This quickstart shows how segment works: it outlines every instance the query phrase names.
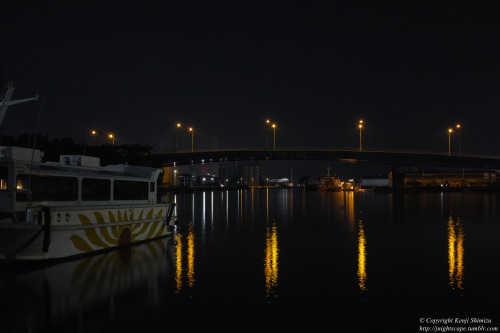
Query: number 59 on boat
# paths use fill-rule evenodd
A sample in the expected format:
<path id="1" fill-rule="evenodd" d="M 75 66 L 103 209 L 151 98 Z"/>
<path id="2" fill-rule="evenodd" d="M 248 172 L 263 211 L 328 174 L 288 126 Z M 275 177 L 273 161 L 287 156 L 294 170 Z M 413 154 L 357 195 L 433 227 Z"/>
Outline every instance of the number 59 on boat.
<path id="1" fill-rule="evenodd" d="M 59 162 L 42 162 L 43 154 L 40 150 L 6 146 L 0 146 L 0 260 L 13 261 L 55 259 L 88 254 L 95 252 L 171 235 L 175 232 L 176 218 L 174 214 L 175 203 L 162 203 L 159 199 L 157 182 L 162 170 L 154 168 L 125 165 L 116 165 L 100 166 L 100 159 L 96 157 L 77 155 L 61 155 Z"/>

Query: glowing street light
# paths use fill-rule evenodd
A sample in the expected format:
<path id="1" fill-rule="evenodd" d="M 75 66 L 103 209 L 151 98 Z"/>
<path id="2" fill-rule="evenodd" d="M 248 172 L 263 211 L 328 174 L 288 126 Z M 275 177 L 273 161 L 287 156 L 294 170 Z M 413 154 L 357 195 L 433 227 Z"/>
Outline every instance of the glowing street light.
<path id="1" fill-rule="evenodd" d="M 93 130 L 89 133 L 91 134 L 90 137 L 90 146 L 92 146 L 92 137 L 96 135 L 96 132 L 97 131 Z"/>
<path id="2" fill-rule="evenodd" d="M 448 139 L 449 143 L 449 156 L 451 156 L 451 134 L 453 133 L 453 129 L 451 128 L 449 128 L 448 131 L 449 141 Z"/>
<path id="3" fill-rule="evenodd" d="M 461 157 L 461 124 L 457 124 L 456 126 L 457 132 L 458 130 L 459 140 L 459 154 Z"/>
<path id="4" fill-rule="evenodd" d="M 113 134 L 109 134 L 108 138 L 109 137 L 110 140 L 111 138 L 112 142 L 113 146 L 115 143 L 115 136 Z"/>
<path id="5" fill-rule="evenodd" d="M 363 120 L 359 120 L 358 125 L 360 133 L 359 146 L 359 150 L 362 151 L 362 132 L 363 124 Z"/>
<path id="6" fill-rule="evenodd" d="M 192 142 L 192 152 L 194 152 L 194 131 L 193 127 L 189 127 L 189 129 L 187 129 L 191 132 Z"/>

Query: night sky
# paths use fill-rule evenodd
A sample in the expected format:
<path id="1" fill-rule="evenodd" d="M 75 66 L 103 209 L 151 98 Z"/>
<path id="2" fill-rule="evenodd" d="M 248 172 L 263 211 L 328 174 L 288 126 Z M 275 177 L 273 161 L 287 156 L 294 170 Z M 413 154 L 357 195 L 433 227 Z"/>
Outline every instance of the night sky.
<path id="1" fill-rule="evenodd" d="M 38 5 L 23 1 L 8 1 L 2 5 L 0 27 L 2 37 L 0 57 L 2 93 L 8 81 L 14 81 L 17 88 L 13 98 L 25 98 L 40 94 L 43 105 L 40 133 L 54 137 L 72 136 L 77 142 L 88 138 L 91 129 L 115 133 L 118 143 L 148 143 L 159 149 L 172 149 L 177 121 L 195 128 L 194 148 L 212 149 L 215 135 L 218 148 L 265 147 L 267 136 L 272 143 L 272 132 L 264 122 L 268 117 L 277 123 L 277 147 L 317 147 L 328 148 L 359 147 L 358 119 L 364 119 L 363 147 L 448 152 L 448 127 L 462 123 L 461 138 L 462 153 L 500 155 L 499 133 L 500 89 L 500 2 L 490 1 L 444 2 L 378 2 L 347 4 L 343 1 L 176 1 L 146 2 L 40 1 Z M 2 130 L 3 134 L 14 135 L 34 130 L 42 103 L 31 102 L 9 108 Z M 177 131 L 179 148 L 190 149 L 191 134 L 186 129 Z M 452 135 L 452 151 L 458 151 L 458 135 Z"/>

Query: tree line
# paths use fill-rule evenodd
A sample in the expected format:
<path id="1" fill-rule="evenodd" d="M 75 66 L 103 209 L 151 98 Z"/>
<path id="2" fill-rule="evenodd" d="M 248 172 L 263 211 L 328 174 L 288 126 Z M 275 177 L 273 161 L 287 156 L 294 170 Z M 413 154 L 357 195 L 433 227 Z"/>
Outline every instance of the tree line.
<path id="1" fill-rule="evenodd" d="M 132 144 L 119 144 L 89 145 L 87 141 L 75 142 L 72 137 L 56 138 L 50 138 L 45 135 L 39 134 L 35 136 L 30 134 L 25 133 L 17 136 L 1 136 L 1 145 L 6 146 L 13 146 L 38 149 L 44 152 L 44 161 L 59 161 L 59 155 L 83 155 L 99 157 L 101 161 L 101 165 L 118 164 L 143 165 L 152 165 L 151 152 L 154 146 L 147 144 L 138 143 Z"/>

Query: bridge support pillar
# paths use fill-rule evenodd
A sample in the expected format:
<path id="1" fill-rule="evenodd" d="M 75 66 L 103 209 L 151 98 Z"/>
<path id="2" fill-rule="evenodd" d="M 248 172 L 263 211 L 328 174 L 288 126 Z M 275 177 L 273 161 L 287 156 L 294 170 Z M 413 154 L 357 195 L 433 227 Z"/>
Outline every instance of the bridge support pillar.
<path id="1" fill-rule="evenodd" d="M 390 186 L 395 190 L 401 190 L 405 189 L 405 178 L 406 168 L 403 166 L 397 165 L 393 165 L 390 177 Z"/>

